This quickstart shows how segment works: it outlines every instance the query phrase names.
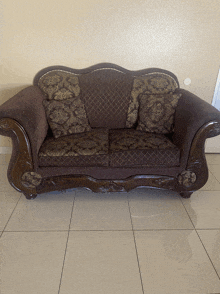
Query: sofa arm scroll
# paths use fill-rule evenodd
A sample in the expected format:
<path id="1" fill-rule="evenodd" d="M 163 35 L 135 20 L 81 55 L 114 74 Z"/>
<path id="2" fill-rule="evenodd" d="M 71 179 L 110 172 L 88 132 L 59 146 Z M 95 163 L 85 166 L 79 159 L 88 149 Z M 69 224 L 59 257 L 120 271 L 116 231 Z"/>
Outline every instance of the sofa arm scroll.
<path id="1" fill-rule="evenodd" d="M 37 165 L 37 155 L 41 145 L 45 138 L 47 134 L 48 129 L 48 125 L 45 113 L 42 102 L 45 98 L 45 97 L 39 88 L 35 86 L 30 86 L 17 94 L 0 106 L 0 119 L 8 118 L 14 120 L 20 124 L 24 129 L 27 134 L 28 138 L 30 142 L 30 146 L 33 159 L 34 168 L 36 169 Z M 2 135 L 8 135 L 6 134 L 1 132 Z"/>
<path id="2" fill-rule="evenodd" d="M 174 144 L 180 148 L 181 152 L 181 166 L 186 167 L 193 141 L 196 137 L 196 135 L 202 137 L 201 145 L 205 143 L 206 138 L 216 136 L 220 134 L 220 112 L 214 107 L 205 101 L 193 94 L 183 89 L 179 89 L 178 93 L 182 93 L 182 97 L 180 99 L 176 110 L 174 124 L 174 131 L 173 140 Z"/>

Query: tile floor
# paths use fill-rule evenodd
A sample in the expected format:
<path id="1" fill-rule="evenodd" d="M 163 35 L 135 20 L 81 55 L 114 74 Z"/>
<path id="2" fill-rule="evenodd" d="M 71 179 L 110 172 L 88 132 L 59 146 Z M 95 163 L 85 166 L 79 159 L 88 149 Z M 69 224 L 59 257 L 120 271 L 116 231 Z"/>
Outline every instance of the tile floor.
<path id="1" fill-rule="evenodd" d="M 21 194 L 15 191 L 7 182 L 6 175 L 9 156 L 0 155 L 0 288 L 0 294 L 94 294 L 155 294 L 191 294 L 220 293 L 220 154 L 207 154 L 210 175 L 207 184 L 199 191 L 194 193 L 190 199 L 183 199 L 176 192 L 150 189 L 136 189 L 128 193 L 116 193 L 96 194 L 84 189 L 75 189 L 69 190 L 65 193 L 55 192 L 39 195 L 35 200 L 28 200 Z"/>

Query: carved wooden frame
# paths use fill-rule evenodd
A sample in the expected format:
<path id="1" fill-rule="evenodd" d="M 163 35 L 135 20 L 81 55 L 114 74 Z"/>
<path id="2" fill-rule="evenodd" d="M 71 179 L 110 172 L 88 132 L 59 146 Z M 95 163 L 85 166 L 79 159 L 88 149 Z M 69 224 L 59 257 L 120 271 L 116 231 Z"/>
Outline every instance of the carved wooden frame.
<path id="1" fill-rule="evenodd" d="M 205 155 L 205 141 L 206 139 L 220 134 L 220 122 L 216 121 L 210 121 L 202 126 L 198 131 L 195 136 L 192 143 L 189 154 L 186 170 L 187 173 L 184 174 L 184 171 L 177 177 L 178 184 L 176 189 L 182 197 L 187 198 L 195 191 L 199 189 L 204 186 L 208 179 L 208 168 Z M 181 179 L 181 174 L 185 177 L 185 184 L 183 179 Z M 188 181 L 186 180 L 188 176 Z"/>
<path id="2" fill-rule="evenodd" d="M 23 192 L 27 199 L 35 198 L 38 194 L 51 191 L 62 190 L 78 187 L 85 187 L 95 192 L 110 192 L 129 191 L 137 187 L 142 186 L 173 190 L 179 192 L 182 197 L 187 198 L 195 191 L 204 186 L 208 179 L 208 169 L 206 161 L 204 148 L 206 138 L 220 134 L 220 122 L 216 121 L 209 122 L 199 129 L 194 138 L 191 147 L 186 168 L 176 177 L 172 177 L 160 175 L 135 175 L 123 180 L 101 180 L 95 179 L 89 176 L 81 175 L 83 176 L 71 175 L 57 176 L 42 178 L 40 174 L 36 173 L 34 170 L 30 144 L 27 134 L 23 127 L 16 121 L 10 118 L 5 118 L 0 120 L 0 130 L 3 135 L 12 137 L 13 150 L 8 169 L 8 179 L 11 185 L 19 192 Z"/>
<path id="3" fill-rule="evenodd" d="M 9 182 L 18 192 L 23 192 L 26 197 L 34 196 L 37 195 L 36 187 L 29 187 L 22 184 L 24 177 L 25 173 L 29 172 L 33 172 L 34 167 L 32 158 L 31 149 L 30 143 L 26 132 L 22 126 L 15 120 L 10 118 L 4 118 L 0 120 L 0 127 L 1 133 L 5 136 L 11 137 L 13 145 L 12 156 L 9 165 L 7 174 Z"/>

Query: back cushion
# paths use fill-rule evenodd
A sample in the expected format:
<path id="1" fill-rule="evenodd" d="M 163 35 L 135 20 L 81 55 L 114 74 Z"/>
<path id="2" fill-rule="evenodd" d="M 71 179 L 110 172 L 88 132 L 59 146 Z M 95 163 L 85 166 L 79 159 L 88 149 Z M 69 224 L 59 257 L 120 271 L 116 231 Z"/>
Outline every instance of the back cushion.
<path id="1" fill-rule="evenodd" d="M 80 92 L 79 82 L 78 80 L 78 76 L 72 73 L 59 70 L 52 70 L 54 71 L 50 71 L 45 74 L 39 79 L 38 84 L 39 88 L 43 91 L 48 101 L 49 100 L 63 100 L 79 96 Z"/>
<path id="2" fill-rule="evenodd" d="M 81 91 L 81 96 L 85 106 L 90 126 L 93 128 L 107 128 L 112 129 L 121 128 L 125 128 L 126 124 L 127 114 L 130 98 L 133 82 L 133 76 L 123 73 L 118 70 L 114 69 L 100 69 L 94 71 L 87 74 L 83 74 L 79 76 L 79 80 Z"/>
<path id="3" fill-rule="evenodd" d="M 42 76 L 38 84 L 40 88 L 44 93 L 46 98 L 43 102 L 48 122 L 55 138 L 75 133 L 80 133 L 92 130 L 88 123 L 88 120 L 86 115 L 85 108 L 80 96 L 80 90 L 78 76 L 71 73 L 57 70 L 58 71 L 53 71 L 49 72 Z"/>
<path id="4" fill-rule="evenodd" d="M 174 128 L 174 116 L 175 112 L 179 99 L 182 94 L 176 94 L 170 93 L 168 94 L 156 94 L 152 95 L 144 94 L 140 95 L 140 102 L 138 122 L 137 130 L 161 134 L 168 134 L 173 132 Z"/>
<path id="5" fill-rule="evenodd" d="M 140 77 L 136 77 L 134 80 L 134 84 L 133 91 L 140 94 L 140 93 L 149 94 L 167 94 L 175 91 L 178 87 L 178 85 L 174 78 L 167 74 L 158 72 L 154 72 Z"/>
<path id="6" fill-rule="evenodd" d="M 138 113 L 140 110 L 140 103 L 145 104 L 144 97 L 149 97 L 146 95 L 150 95 L 154 100 L 153 95 L 164 94 L 170 94 L 174 92 L 179 87 L 175 79 L 169 75 L 164 73 L 158 72 L 153 72 L 155 73 L 150 73 L 139 77 L 135 77 L 133 83 L 133 87 L 131 93 L 131 97 L 128 110 L 128 114 L 126 123 L 126 127 L 132 127 L 138 119 Z M 146 103 L 150 103 L 150 99 L 146 99 Z M 142 97 L 142 99 L 139 98 Z"/>

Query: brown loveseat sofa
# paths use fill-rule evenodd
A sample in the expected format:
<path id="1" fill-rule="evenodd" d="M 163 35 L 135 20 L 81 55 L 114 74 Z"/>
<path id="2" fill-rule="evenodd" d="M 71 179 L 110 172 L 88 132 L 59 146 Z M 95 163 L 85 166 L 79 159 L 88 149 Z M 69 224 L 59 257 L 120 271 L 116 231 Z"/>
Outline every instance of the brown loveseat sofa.
<path id="1" fill-rule="evenodd" d="M 116 191 L 128 191 L 137 187 L 144 186 L 173 190 L 179 192 L 181 196 L 186 198 L 205 184 L 208 178 L 208 171 L 204 151 L 205 139 L 220 134 L 220 112 L 204 101 L 186 90 L 180 89 L 177 77 L 172 73 L 162 69 L 152 68 L 139 71 L 130 71 L 113 64 L 99 64 L 88 68 L 79 70 L 56 66 L 43 69 L 35 76 L 33 85 L 23 90 L 0 106 L 0 134 L 12 138 L 13 150 L 8 169 L 8 179 L 11 185 L 17 190 L 24 193 L 27 199 L 34 198 L 40 193 L 77 187 L 86 187 L 95 192 Z"/>

